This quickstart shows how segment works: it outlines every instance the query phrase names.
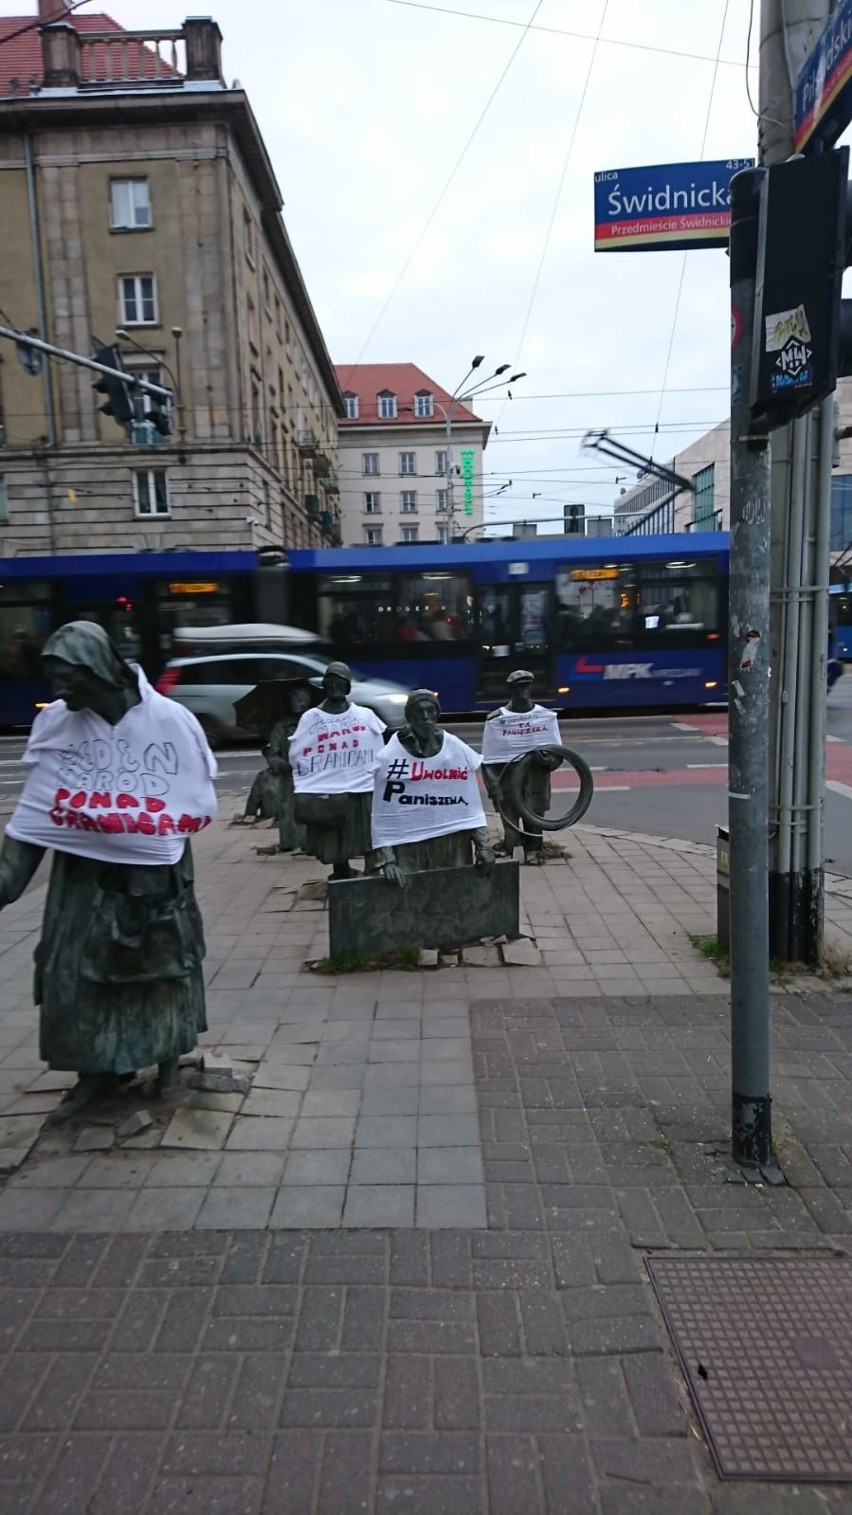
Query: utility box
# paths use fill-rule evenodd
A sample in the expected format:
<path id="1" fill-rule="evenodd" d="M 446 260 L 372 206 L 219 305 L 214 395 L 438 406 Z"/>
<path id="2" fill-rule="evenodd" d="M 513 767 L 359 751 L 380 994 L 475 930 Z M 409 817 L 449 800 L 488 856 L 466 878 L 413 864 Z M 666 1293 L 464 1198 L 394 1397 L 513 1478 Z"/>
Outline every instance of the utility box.
<path id="1" fill-rule="evenodd" d="M 730 952 L 730 873 L 729 850 L 729 831 L 727 826 L 717 825 L 716 832 L 716 886 L 717 908 L 717 937 L 719 944 L 726 952 Z"/>

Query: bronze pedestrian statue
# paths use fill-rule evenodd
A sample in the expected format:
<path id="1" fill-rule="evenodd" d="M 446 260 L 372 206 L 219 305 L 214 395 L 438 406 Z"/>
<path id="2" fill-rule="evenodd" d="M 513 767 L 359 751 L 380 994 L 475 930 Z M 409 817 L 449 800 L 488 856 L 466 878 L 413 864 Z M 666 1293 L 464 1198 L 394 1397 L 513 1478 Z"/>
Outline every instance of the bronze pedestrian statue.
<path id="1" fill-rule="evenodd" d="M 506 680 L 511 694 L 508 703 L 488 715 L 483 734 L 484 777 L 489 794 L 500 814 L 503 830 L 502 853 L 511 858 L 517 845 L 522 845 L 525 864 L 544 862 L 542 828 L 522 818 L 516 801 L 514 764 L 529 752 L 535 755 L 523 777 L 525 798 L 530 809 L 538 815 L 546 816 L 551 804 L 551 773 L 561 764 L 560 735 L 555 713 L 535 703 L 532 697 L 534 675 L 526 670 L 515 670 Z"/>
<path id="2" fill-rule="evenodd" d="M 31 770 L 0 851 L 0 908 L 21 897 L 47 849 L 53 854 L 40 943 L 35 952 L 35 1000 L 39 1007 L 40 1055 L 51 1069 L 77 1072 L 78 1084 L 51 1119 L 64 1121 L 117 1089 L 122 1079 L 157 1064 L 161 1090 L 175 1080 L 180 1056 L 193 1050 L 206 1024 L 202 962 L 205 951 L 201 918 L 195 898 L 189 838 L 216 816 L 215 762 L 197 720 L 180 705 L 156 693 L 136 665 L 127 664 L 100 625 L 78 620 L 63 627 L 44 644 L 43 667 L 58 697 L 36 716 L 24 758 Z"/>
<path id="3" fill-rule="evenodd" d="M 480 757 L 458 738 L 439 728 L 440 704 L 431 690 L 414 690 L 405 705 L 406 724 L 389 742 L 379 762 L 374 785 L 373 837 L 377 847 L 376 860 L 388 880 L 402 886 L 410 873 L 431 869 L 475 866 L 479 871 L 490 871 L 495 861 L 476 781 Z"/>
<path id="4" fill-rule="evenodd" d="M 357 876 L 350 860 L 363 856 L 367 872 L 373 867 L 370 819 L 373 768 L 383 747 L 384 723 L 370 710 L 350 701 L 351 675 L 346 664 L 330 662 L 320 683 L 324 698 L 319 705 L 303 713 L 288 746 L 295 793 L 293 811 L 295 822 L 306 827 L 305 851 L 332 867 L 331 879 L 348 879 Z"/>

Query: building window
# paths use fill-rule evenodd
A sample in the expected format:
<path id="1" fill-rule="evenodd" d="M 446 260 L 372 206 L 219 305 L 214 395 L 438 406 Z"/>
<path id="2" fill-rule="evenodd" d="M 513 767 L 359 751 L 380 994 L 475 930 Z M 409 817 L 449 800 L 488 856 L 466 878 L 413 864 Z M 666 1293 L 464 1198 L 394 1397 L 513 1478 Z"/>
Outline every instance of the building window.
<path id="1" fill-rule="evenodd" d="M 255 248 L 254 227 L 248 211 L 244 210 L 243 222 L 244 232 L 244 247 L 246 256 L 251 265 L 254 267 L 255 261 Z"/>
<path id="2" fill-rule="evenodd" d="M 710 531 L 717 529 L 717 520 L 714 502 L 715 464 L 711 464 L 693 475 L 694 495 L 694 516 L 693 525 L 695 530 Z"/>
<path id="3" fill-rule="evenodd" d="M 282 337 L 282 310 L 281 303 L 277 295 L 274 298 L 274 328 L 275 334 L 280 341 Z"/>
<path id="4" fill-rule="evenodd" d="M 437 526 L 437 537 L 439 544 L 444 545 L 449 544 L 450 538 L 450 530 L 448 526 L 444 525 Z"/>
<path id="5" fill-rule="evenodd" d="M 379 458 L 379 453 L 364 453 L 362 456 L 362 473 L 365 475 L 376 476 L 380 475 Z"/>
<path id="6" fill-rule="evenodd" d="M 416 466 L 416 454 L 413 452 L 401 452 L 399 455 L 399 469 L 400 475 L 415 475 L 417 471 Z"/>
<path id="7" fill-rule="evenodd" d="M 364 508 L 366 513 L 372 514 L 381 513 L 381 496 L 379 492 L 366 492 L 364 496 Z"/>
<path id="8" fill-rule="evenodd" d="M 380 419 L 395 419 L 397 416 L 397 399 L 396 395 L 389 391 L 382 391 L 378 396 L 378 415 Z"/>
<path id="9" fill-rule="evenodd" d="M 408 526 L 401 528 L 401 540 L 403 544 L 417 543 L 418 539 L 418 526 Z"/>
<path id="10" fill-rule="evenodd" d="M 380 527 L 365 528 L 364 535 L 365 545 L 382 545 L 383 529 Z"/>
<path id="11" fill-rule="evenodd" d="M 265 265 L 262 267 L 262 286 L 264 305 L 267 312 L 271 314 L 271 306 L 272 302 L 271 291 L 271 284 L 269 272 Z"/>
<path id="12" fill-rule="evenodd" d="M 358 419 L 359 415 L 359 399 L 357 395 L 348 391 L 344 396 L 345 415 L 349 419 Z"/>
<path id="13" fill-rule="evenodd" d="M 402 491 L 400 495 L 400 504 L 402 513 L 417 513 L 417 491 Z"/>
<path id="14" fill-rule="evenodd" d="M 248 336 L 250 344 L 255 352 L 259 352 L 259 330 L 257 312 L 254 303 L 250 297 L 247 297 L 247 314 Z"/>
<path id="15" fill-rule="evenodd" d="M 170 516 L 166 471 L 161 469 L 134 470 L 133 478 L 135 514 L 140 517 Z"/>
<path id="16" fill-rule="evenodd" d="M 111 229 L 131 230 L 151 228 L 151 212 L 148 179 L 110 180 Z"/>
<path id="17" fill-rule="evenodd" d="M 440 489 L 436 491 L 435 500 L 435 508 L 437 512 L 445 512 L 448 508 L 448 490 L 444 489 Z"/>
<path id="18" fill-rule="evenodd" d="M 120 275 L 119 288 L 121 319 L 122 325 L 148 325 L 157 324 L 158 320 L 156 292 L 156 281 L 153 274 Z"/>
<path id="19" fill-rule="evenodd" d="M 125 357 L 123 360 L 124 366 L 134 377 L 156 385 L 161 385 L 163 381 L 160 368 L 152 364 L 136 363 Z M 141 396 L 141 407 L 143 416 L 147 418 L 155 411 L 161 403 L 148 394 L 143 392 Z"/>
<path id="20" fill-rule="evenodd" d="M 437 450 L 435 454 L 435 474 L 443 476 L 447 474 L 448 468 L 447 466 L 448 462 L 447 450 Z"/>
<path id="21" fill-rule="evenodd" d="M 431 418 L 434 413 L 434 408 L 433 395 L 428 391 L 421 391 L 416 393 L 414 398 L 415 404 L 414 409 L 415 417 L 420 418 Z"/>
<path id="22" fill-rule="evenodd" d="M 8 502 L 5 476 L 0 475 L 0 523 L 4 524 L 8 522 Z"/>

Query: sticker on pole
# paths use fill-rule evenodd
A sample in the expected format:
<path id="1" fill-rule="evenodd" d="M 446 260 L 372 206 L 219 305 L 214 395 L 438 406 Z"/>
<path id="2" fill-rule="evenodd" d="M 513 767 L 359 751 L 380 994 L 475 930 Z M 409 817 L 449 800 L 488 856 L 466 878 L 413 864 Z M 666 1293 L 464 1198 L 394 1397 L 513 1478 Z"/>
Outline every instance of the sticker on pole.
<path id="1" fill-rule="evenodd" d="M 806 312 L 803 304 L 793 309 L 770 315 L 765 318 L 765 349 L 767 354 L 775 353 L 776 357 L 770 377 L 770 387 L 775 392 L 809 387 L 814 381 L 812 338 Z"/>

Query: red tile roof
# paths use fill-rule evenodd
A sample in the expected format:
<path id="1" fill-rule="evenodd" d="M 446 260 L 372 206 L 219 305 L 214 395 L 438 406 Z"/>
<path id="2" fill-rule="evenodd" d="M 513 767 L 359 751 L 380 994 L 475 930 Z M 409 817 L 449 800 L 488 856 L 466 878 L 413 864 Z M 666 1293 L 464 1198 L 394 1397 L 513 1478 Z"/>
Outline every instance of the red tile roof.
<path id="1" fill-rule="evenodd" d="M 409 425 L 418 420 L 433 425 L 444 420 L 436 404 L 433 418 L 414 417 L 414 396 L 421 391 L 430 391 L 435 401 L 448 408 L 452 396 L 413 363 L 386 364 L 373 364 L 335 365 L 337 377 L 342 393 L 357 394 L 359 401 L 359 415 L 357 420 L 339 419 L 340 428 L 362 424 L 402 424 Z M 378 394 L 388 390 L 397 397 L 397 417 L 390 419 L 378 417 Z M 453 422 L 481 420 L 468 406 L 456 405 L 453 411 Z"/>
<path id="2" fill-rule="evenodd" d="M 41 85 L 43 77 L 43 61 L 39 28 L 42 23 L 38 16 L 0 17 L 0 98 L 16 94 L 26 96 L 29 92 L 30 81 L 34 79 Z M 107 32 L 121 33 L 126 30 L 105 13 L 83 14 L 70 13 L 57 19 L 66 21 L 80 33 Z M 131 64 L 146 77 L 153 79 L 158 75 L 173 75 L 174 71 L 163 60 L 158 66 L 155 52 L 149 47 L 141 48 L 136 46 Z M 90 80 L 106 80 L 112 77 L 119 83 L 121 70 L 117 68 L 111 71 L 107 69 L 106 46 L 102 44 L 93 52 L 90 48 L 86 61 L 86 77 Z M 19 82 L 15 91 L 10 84 L 14 78 Z M 144 59 L 144 71 L 139 69 L 140 57 Z"/>

